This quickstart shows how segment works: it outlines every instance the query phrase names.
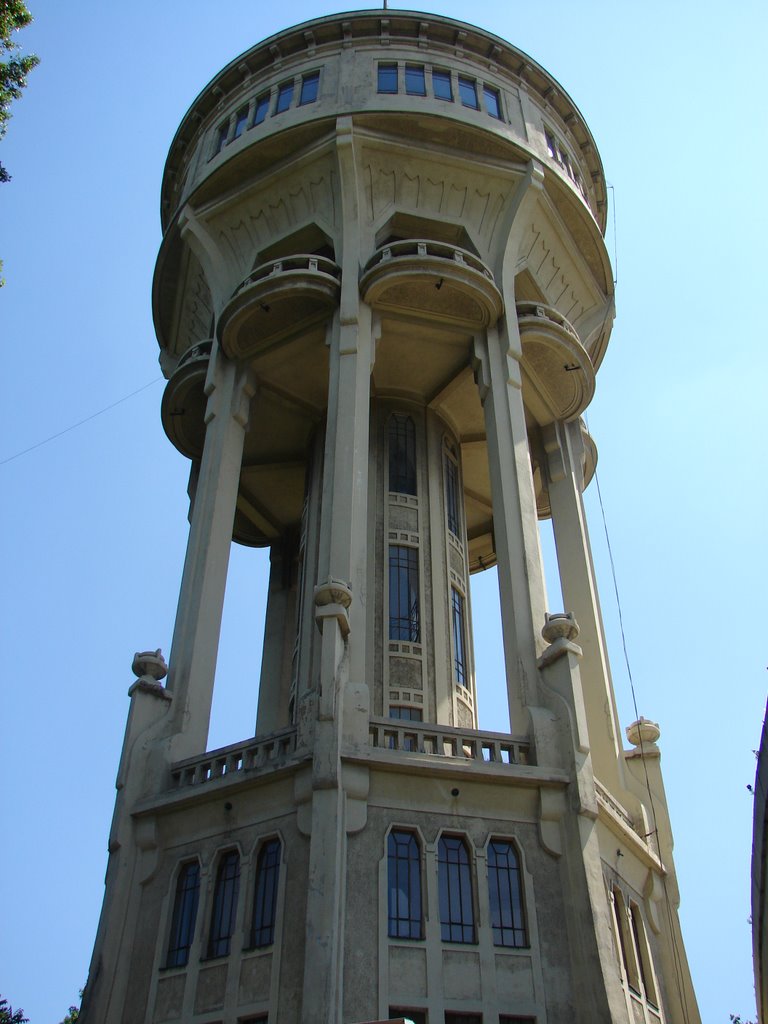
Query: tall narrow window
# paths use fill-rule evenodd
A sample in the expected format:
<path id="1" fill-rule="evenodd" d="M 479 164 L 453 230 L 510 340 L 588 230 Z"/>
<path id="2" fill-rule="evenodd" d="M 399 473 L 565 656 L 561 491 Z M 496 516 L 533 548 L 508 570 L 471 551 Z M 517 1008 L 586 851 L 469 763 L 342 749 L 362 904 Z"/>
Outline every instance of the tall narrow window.
<path id="1" fill-rule="evenodd" d="M 446 512 L 448 528 L 455 536 L 459 537 L 459 511 L 458 488 L 458 467 L 452 456 L 446 453 L 444 457 L 446 498 Z"/>
<path id="2" fill-rule="evenodd" d="M 255 126 L 261 124 L 265 119 L 268 112 L 270 100 L 270 92 L 262 93 L 257 99 L 256 102 L 253 125 Z"/>
<path id="3" fill-rule="evenodd" d="M 284 111 L 290 107 L 293 97 L 294 85 L 293 81 L 283 83 L 279 86 L 274 113 L 277 114 Z"/>
<path id="4" fill-rule="evenodd" d="M 398 68 L 396 63 L 378 63 L 377 89 L 378 93 L 389 94 L 394 94 L 398 92 Z"/>
<path id="5" fill-rule="evenodd" d="M 426 92 L 425 69 L 423 65 L 407 65 L 405 69 L 405 77 L 406 93 L 412 95 L 426 96 Z"/>
<path id="6" fill-rule="evenodd" d="M 208 957 L 224 956 L 229 954 L 231 937 L 235 925 L 240 873 L 240 861 L 237 851 L 229 851 L 220 860 L 216 878 L 208 948 Z"/>
<path id="7" fill-rule="evenodd" d="M 487 857 L 491 926 L 493 931 L 494 945 L 518 948 L 527 947 L 528 943 L 522 894 L 522 883 L 518 855 L 513 843 L 493 838 L 489 844 Z"/>
<path id="8" fill-rule="evenodd" d="M 389 549 L 389 639 L 397 641 L 420 642 L 420 636 L 418 549 L 393 545 Z"/>
<path id="9" fill-rule="evenodd" d="M 469 856 L 463 839 L 455 836 L 443 836 L 440 840 L 438 848 L 438 879 L 441 932 L 442 940 L 463 943 L 475 943 L 475 936 L 473 902 Z"/>
<path id="10" fill-rule="evenodd" d="M 613 888 L 613 904 L 623 977 L 630 989 L 639 994 L 639 979 L 637 975 L 632 942 L 629 932 L 626 905 L 620 889 Z"/>
<path id="11" fill-rule="evenodd" d="M 281 842 L 277 839 L 271 839 L 262 845 L 257 859 L 251 944 L 252 947 L 261 947 L 273 944 L 275 928 L 281 850 Z"/>
<path id="12" fill-rule="evenodd" d="M 465 687 L 467 687 L 466 644 L 464 598 L 453 586 L 451 592 L 451 601 L 452 625 L 454 652 L 454 677 L 456 682 Z"/>
<path id="13" fill-rule="evenodd" d="M 389 491 L 413 495 L 417 495 L 415 439 L 415 427 L 412 417 L 395 414 L 390 417 L 388 431 L 389 473 Z"/>
<path id="14" fill-rule="evenodd" d="M 213 155 L 218 154 L 223 149 L 227 142 L 229 133 L 229 120 L 219 127 L 216 138 Z"/>
<path id="15" fill-rule="evenodd" d="M 650 959 L 650 952 L 643 922 L 638 906 L 632 902 L 630 906 L 630 917 L 640 977 L 645 997 L 649 1004 L 654 1007 L 658 1007 L 658 997 L 656 992 L 654 975 Z"/>
<path id="16" fill-rule="evenodd" d="M 483 94 L 486 111 L 490 116 L 502 120 L 500 95 L 499 90 L 487 85 L 483 85 Z"/>
<path id="17" fill-rule="evenodd" d="M 422 908 L 420 852 L 418 842 L 412 832 L 392 830 L 388 838 L 388 935 L 395 938 L 422 939 Z"/>
<path id="18" fill-rule="evenodd" d="M 240 137 L 245 129 L 248 116 L 248 107 L 244 105 L 236 114 L 233 138 L 235 139 Z"/>
<path id="19" fill-rule="evenodd" d="M 320 72 L 318 71 L 303 76 L 302 81 L 299 101 L 299 105 L 309 104 L 316 101 L 318 96 Z"/>
<path id="20" fill-rule="evenodd" d="M 169 941 L 166 962 L 166 967 L 179 967 L 187 964 L 194 935 L 199 896 L 200 882 L 199 863 L 195 861 L 182 865 L 177 880 Z"/>
<path id="21" fill-rule="evenodd" d="M 475 109 L 479 109 L 476 84 L 474 80 L 459 75 L 458 81 L 460 98 L 463 105 Z"/>
<path id="22" fill-rule="evenodd" d="M 452 101 L 453 97 L 450 72 L 441 70 L 433 70 L 432 75 L 433 95 L 438 99 Z"/>

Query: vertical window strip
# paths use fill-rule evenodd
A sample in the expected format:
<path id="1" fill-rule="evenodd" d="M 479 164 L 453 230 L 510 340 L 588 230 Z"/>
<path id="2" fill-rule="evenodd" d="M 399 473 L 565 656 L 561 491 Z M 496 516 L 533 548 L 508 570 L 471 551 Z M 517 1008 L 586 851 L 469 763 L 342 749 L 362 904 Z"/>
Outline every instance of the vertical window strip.
<path id="1" fill-rule="evenodd" d="M 418 549 L 409 547 L 392 545 L 389 550 L 389 639 L 396 641 L 420 642 L 419 575 Z"/>
<path id="2" fill-rule="evenodd" d="M 453 638 L 454 646 L 454 675 L 456 682 L 465 687 L 467 686 L 467 672 L 466 659 L 464 597 L 452 586 L 451 593 Z"/>
<path id="3" fill-rule="evenodd" d="M 302 81 L 299 101 L 299 105 L 303 105 L 315 102 L 318 96 L 319 86 L 320 72 L 318 71 L 303 76 Z"/>
<path id="4" fill-rule="evenodd" d="M 483 94 L 486 111 L 491 116 L 500 120 L 502 119 L 500 94 L 498 89 L 485 85 L 483 87 Z"/>
<path id="5" fill-rule="evenodd" d="M 630 919 L 634 941 L 640 979 L 647 1002 L 654 1008 L 658 1008 L 658 997 L 656 992 L 653 972 L 650 960 L 650 956 L 644 924 L 637 905 L 630 904 Z"/>
<path id="6" fill-rule="evenodd" d="M 459 512 L 458 489 L 458 467 L 452 458 L 447 453 L 444 457 L 445 469 L 446 503 L 447 527 L 455 536 L 459 538 Z"/>
<path id="7" fill-rule="evenodd" d="M 236 112 L 235 123 L 233 139 L 238 139 L 245 129 L 248 116 L 248 106 L 244 106 Z"/>
<path id="8" fill-rule="evenodd" d="M 413 419 L 409 416 L 395 414 L 390 417 L 388 429 L 389 479 L 389 491 L 413 495 L 417 495 L 415 428 Z"/>
<path id="9" fill-rule="evenodd" d="M 214 156 L 221 152 L 228 140 L 229 130 L 229 119 L 223 124 L 219 126 L 216 144 L 214 150 Z"/>
<path id="10" fill-rule="evenodd" d="M 377 92 L 383 94 L 396 94 L 398 91 L 398 67 L 396 63 L 379 63 L 377 77 Z"/>
<path id="11" fill-rule="evenodd" d="M 196 861 L 184 865 L 179 872 L 177 880 L 169 942 L 165 967 L 178 967 L 187 965 L 194 934 L 199 899 L 200 879 L 199 865 Z"/>
<path id="12" fill-rule="evenodd" d="M 475 943 L 474 915 L 469 857 L 465 843 L 459 836 L 445 836 L 440 839 L 438 850 L 438 880 L 441 932 L 441 940 L 464 943 Z"/>
<path id="13" fill-rule="evenodd" d="M 528 947 L 528 942 L 522 893 L 522 881 L 517 851 L 511 842 L 495 839 L 490 842 L 488 850 L 488 874 L 490 911 L 494 945 L 516 948 Z"/>
<path id="14" fill-rule="evenodd" d="M 293 80 L 283 83 L 279 86 L 277 96 L 274 113 L 277 114 L 287 110 L 290 106 L 293 98 L 294 84 Z"/>
<path id="15" fill-rule="evenodd" d="M 448 101 L 453 101 L 453 96 L 450 72 L 444 70 L 432 69 L 432 79 L 433 93 L 435 98 Z"/>
<path id="16" fill-rule="evenodd" d="M 251 946 L 256 948 L 272 945 L 274 941 L 281 849 L 281 843 L 277 838 L 268 841 L 262 846 L 257 859 Z"/>
<path id="17" fill-rule="evenodd" d="M 422 939 L 422 927 L 421 868 L 419 845 L 413 833 L 393 830 L 388 836 L 388 936 L 395 938 Z"/>
<path id="18" fill-rule="evenodd" d="M 411 65 L 407 64 L 405 68 L 405 77 L 406 93 L 412 95 L 426 96 L 426 89 L 425 70 L 424 65 Z"/>
<path id="19" fill-rule="evenodd" d="M 266 92 L 257 97 L 253 123 L 254 126 L 261 124 L 266 118 L 268 112 L 270 101 L 270 92 Z"/>
<path id="20" fill-rule="evenodd" d="M 230 851 L 222 857 L 218 868 L 215 887 L 208 950 L 208 957 L 224 956 L 229 954 L 231 937 L 235 924 L 240 873 L 240 861 L 237 851 Z"/>
<path id="21" fill-rule="evenodd" d="M 462 105 L 478 110 L 479 108 L 476 85 L 476 81 L 459 75 L 458 79 L 459 93 Z"/>

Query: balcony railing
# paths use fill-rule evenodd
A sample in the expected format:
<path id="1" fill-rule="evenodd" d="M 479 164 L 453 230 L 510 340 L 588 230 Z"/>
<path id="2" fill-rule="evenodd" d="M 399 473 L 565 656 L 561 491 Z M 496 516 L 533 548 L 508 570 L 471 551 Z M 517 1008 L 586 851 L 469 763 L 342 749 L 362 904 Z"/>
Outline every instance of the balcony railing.
<path id="1" fill-rule="evenodd" d="M 489 764 L 524 765 L 531 764 L 529 740 L 504 734 L 466 730 L 446 726 L 386 718 L 370 718 L 369 734 L 371 746 L 375 748 L 431 755 L 443 758 L 452 758 Z"/>
<path id="2" fill-rule="evenodd" d="M 172 766 L 173 789 L 205 783 L 215 779 L 240 774 L 270 770 L 280 767 L 288 762 L 296 750 L 296 727 L 291 727 L 262 738 L 255 738 L 215 750 L 199 756 L 178 762 Z"/>
<path id="3" fill-rule="evenodd" d="M 516 303 L 516 310 L 518 319 L 528 317 L 536 317 L 547 320 L 561 327 L 566 331 L 581 344 L 578 333 L 567 318 L 554 308 L 537 302 L 522 301 Z"/>
<path id="4" fill-rule="evenodd" d="M 451 244 L 425 239 L 407 239 L 388 243 L 377 250 L 367 263 L 364 272 L 368 272 L 375 266 L 403 257 L 435 257 L 464 266 L 481 274 L 489 280 L 493 281 L 493 277 L 489 269 L 478 257 L 466 250 Z"/>
<path id="5" fill-rule="evenodd" d="M 265 279 L 296 271 L 309 272 L 321 274 L 338 282 L 341 276 L 341 269 L 334 261 L 328 258 L 313 254 L 297 254 L 272 260 L 258 266 L 240 283 L 233 293 L 233 297 L 249 286 Z"/>

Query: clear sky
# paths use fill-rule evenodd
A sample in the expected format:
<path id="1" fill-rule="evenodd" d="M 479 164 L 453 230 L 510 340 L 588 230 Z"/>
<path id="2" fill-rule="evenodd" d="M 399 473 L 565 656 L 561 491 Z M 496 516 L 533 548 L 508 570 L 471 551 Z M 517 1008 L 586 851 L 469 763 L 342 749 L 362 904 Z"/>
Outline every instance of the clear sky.
<path id="1" fill-rule="evenodd" d="M 38 1024 L 57 1024 L 85 981 L 102 898 L 107 840 L 134 650 L 169 646 L 187 533 L 186 462 L 165 438 L 158 418 L 162 389 L 150 309 L 150 284 L 160 238 L 159 191 L 165 157 L 177 125 L 196 95 L 221 67 L 260 39 L 298 21 L 346 9 L 343 4 L 298 0 L 284 7 L 251 0 L 132 2 L 30 0 L 36 20 L 18 39 L 41 57 L 0 150 L 14 181 L 0 187 L 0 249 L 8 285 L 0 293 L 1 386 L 0 462 L 144 387 L 143 391 L 58 439 L 0 466 L 3 674 L 1 698 L 0 992 Z M 591 125 L 616 202 L 617 320 L 590 414 L 640 714 L 660 722 L 665 777 L 675 833 L 684 935 L 704 1024 L 727 1024 L 729 1012 L 753 1017 L 749 884 L 752 801 L 750 794 L 766 696 L 765 595 L 765 321 L 767 17 L 763 0 L 540 3 L 445 0 L 436 11 L 490 29 L 530 54 L 561 82 Z M 243 739 L 254 727 L 265 582 L 263 553 L 235 548 L 228 592 L 211 746 Z M 604 538 L 593 484 L 586 495 L 622 723 L 634 718 Z M 477 665 L 481 717 L 486 728 L 498 727 L 499 653 Z M 474 613 L 477 649 L 494 652 L 494 580 L 480 579 Z"/>

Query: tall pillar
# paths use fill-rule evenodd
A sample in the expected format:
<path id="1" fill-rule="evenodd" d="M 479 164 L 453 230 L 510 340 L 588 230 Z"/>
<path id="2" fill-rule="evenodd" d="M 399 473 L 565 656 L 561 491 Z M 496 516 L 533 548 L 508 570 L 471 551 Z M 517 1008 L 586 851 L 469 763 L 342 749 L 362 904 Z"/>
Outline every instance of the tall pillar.
<path id="1" fill-rule="evenodd" d="M 168 687 L 173 693 L 172 719 L 175 736 L 173 758 L 190 756 L 205 750 L 207 739 L 229 557 L 245 434 L 254 386 L 248 372 L 226 359 L 215 344 L 205 385 L 207 396 L 205 441 L 195 496 L 171 652 Z"/>
<path id="2" fill-rule="evenodd" d="M 545 590 L 537 524 L 536 503 L 531 469 L 519 362 L 511 348 L 506 330 L 488 329 L 486 338 L 476 341 L 476 352 L 481 356 L 476 370 L 485 419 L 492 498 L 495 545 L 497 561 L 511 731 L 520 733 L 527 725 L 526 707 L 538 704 L 537 659 L 541 645 L 539 635 L 545 614 Z"/>
<path id="3" fill-rule="evenodd" d="M 290 724 L 289 706 L 291 685 L 292 657 L 297 635 L 296 609 L 298 589 L 296 575 L 297 549 L 295 533 L 291 533 L 272 544 L 270 551 L 270 572 L 257 712 L 256 735 L 261 736 L 273 732 Z"/>
<path id="4" fill-rule="evenodd" d="M 582 495 L 584 484 L 583 464 L 584 443 L 579 420 L 554 423 L 543 431 L 544 446 L 548 456 L 549 493 L 562 594 L 566 610 L 573 613 L 579 626 L 579 644 L 582 648 L 581 675 L 587 719 L 590 724 L 589 737 L 594 772 L 598 780 L 609 787 L 622 784 L 621 748 L 619 743 L 620 729 L 613 693 L 598 594 Z"/>

